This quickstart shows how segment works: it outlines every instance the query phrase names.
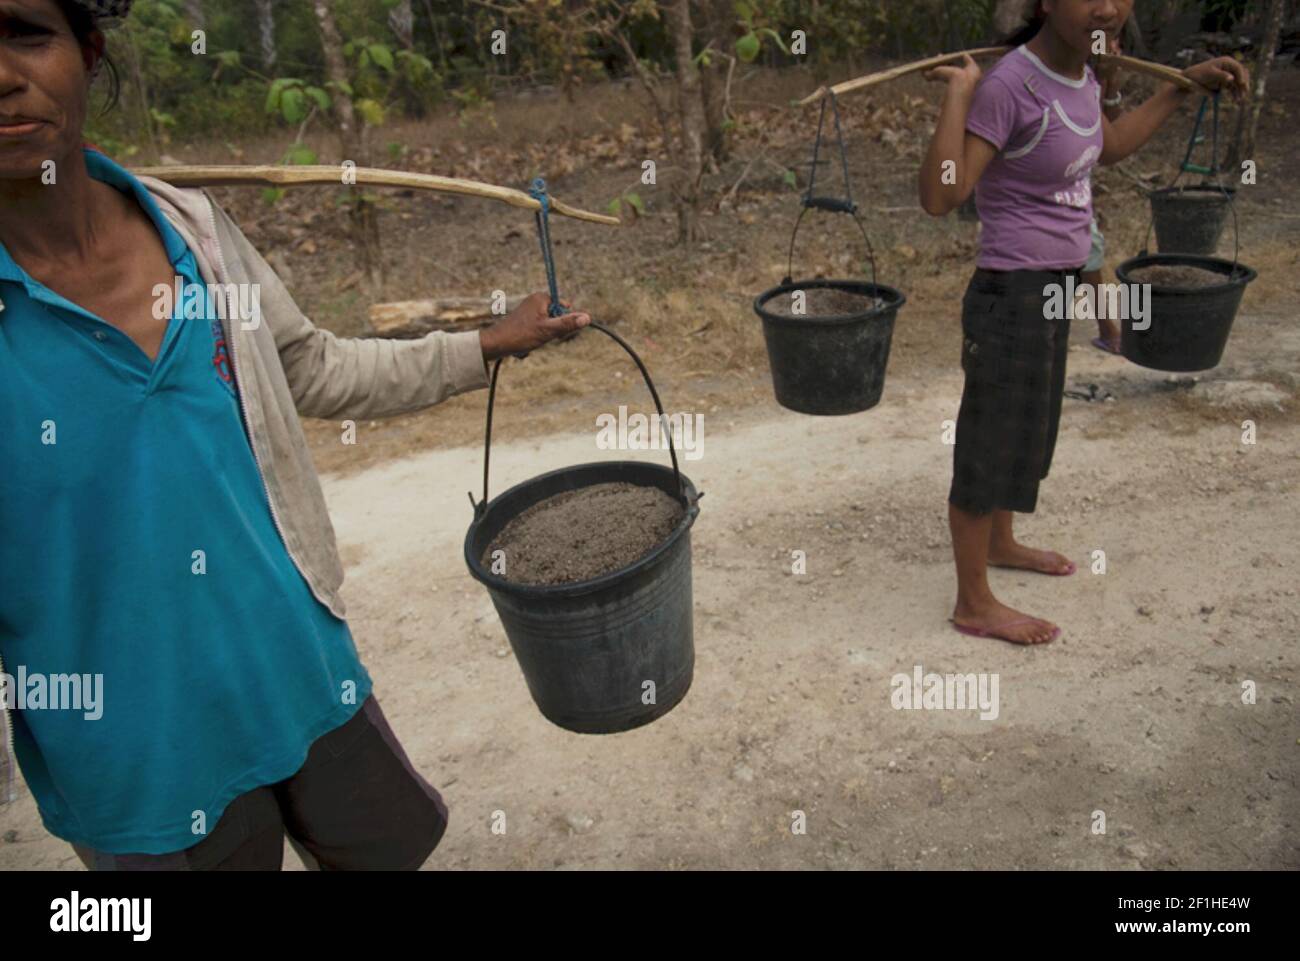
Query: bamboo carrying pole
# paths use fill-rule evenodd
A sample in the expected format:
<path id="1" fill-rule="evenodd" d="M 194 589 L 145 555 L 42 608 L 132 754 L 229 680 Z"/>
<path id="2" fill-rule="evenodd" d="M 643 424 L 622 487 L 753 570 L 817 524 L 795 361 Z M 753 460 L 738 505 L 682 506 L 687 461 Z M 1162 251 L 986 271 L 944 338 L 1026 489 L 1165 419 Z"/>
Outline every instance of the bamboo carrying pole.
<path id="1" fill-rule="evenodd" d="M 843 82 L 830 87 L 829 91 L 837 96 L 869 88 L 915 73 L 958 62 L 967 54 L 974 59 L 1002 56 L 1014 48 L 1001 46 L 980 48 L 940 55 Z M 1211 93 L 1175 68 L 1131 57 L 1106 54 L 1099 57 L 1103 62 L 1114 61 L 1123 69 L 1151 76 L 1173 83 L 1180 88 L 1192 92 Z M 828 87 L 821 87 L 799 102 L 799 107 L 819 102 L 828 94 Z"/>
<path id="2" fill-rule="evenodd" d="M 384 186 L 428 190 L 493 199 L 516 207 L 536 211 L 541 203 L 523 191 L 469 180 L 432 175 L 370 168 L 356 168 L 345 182 L 343 168 L 333 166 L 219 165 L 215 166 L 173 166 L 134 168 L 132 174 L 152 177 L 180 187 L 255 185 L 274 186 L 319 185 L 349 185 Z M 621 225 L 621 219 L 574 208 L 551 196 L 550 209 L 556 214 L 588 222 L 616 226 Z"/>

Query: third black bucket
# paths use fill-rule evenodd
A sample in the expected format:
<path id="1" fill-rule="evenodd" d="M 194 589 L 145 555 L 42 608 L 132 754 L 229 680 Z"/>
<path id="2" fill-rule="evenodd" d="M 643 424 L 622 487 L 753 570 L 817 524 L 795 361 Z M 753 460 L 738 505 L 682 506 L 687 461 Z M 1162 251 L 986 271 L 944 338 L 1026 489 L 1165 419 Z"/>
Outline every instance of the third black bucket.
<path id="1" fill-rule="evenodd" d="M 1116 269 L 1120 284 L 1131 285 L 1143 282 L 1131 275 L 1145 267 L 1193 267 L 1220 275 L 1221 283 L 1199 288 L 1152 285 L 1150 289 L 1149 315 L 1141 320 L 1125 318 L 1122 324 L 1121 353 L 1129 360 L 1146 368 L 1172 372 L 1192 372 L 1212 369 L 1220 362 L 1246 287 L 1257 275 L 1253 269 L 1224 259 L 1192 255 L 1163 253 L 1136 257 L 1125 262 Z"/>
<path id="2" fill-rule="evenodd" d="M 757 296 L 753 307 L 762 321 L 776 399 L 781 406 L 800 413 L 816 415 L 846 415 L 871 409 L 881 400 L 896 317 L 906 298 L 897 289 L 864 281 L 818 279 L 784 283 Z M 856 314 L 840 316 L 783 316 L 767 307 L 774 298 L 817 288 L 833 289 L 858 296 L 878 305 Z"/>
<path id="3" fill-rule="evenodd" d="M 1161 253 L 1178 253 L 1212 255 L 1217 251 L 1234 193 L 1233 188 L 1222 188 L 1212 185 L 1196 186 L 1175 186 L 1154 191 L 1149 195 L 1158 247 Z"/>
<path id="4" fill-rule="evenodd" d="M 823 96 L 808 186 L 790 237 L 786 274 L 781 284 L 760 294 L 752 304 L 762 323 L 776 399 L 781 406 L 798 413 L 829 416 L 853 414 L 873 408 L 881 400 L 896 318 L 906 299 L 899 290 L 878 283 L 874 250 L 852 195 L 847 153 L 834 92 L 828 89 Z M 796 243 L 801 224 L 810 209 L 849 215 L 860 232 L 871 269 L 870 281 L 841 279 L 792 279 Z M 817 193 L 816 184 L 820 152 L 828 105 L 832 113 L 844 181 L 844 197 Z M 839 315 L 810 312 L 806 295 L 801 309 L 792 295 L 823 289 L 845 295 L 835 307 L 853 312 Z M 790 312 L 773 310 L 774 302 L 789 295 L 792 299 Z"/>

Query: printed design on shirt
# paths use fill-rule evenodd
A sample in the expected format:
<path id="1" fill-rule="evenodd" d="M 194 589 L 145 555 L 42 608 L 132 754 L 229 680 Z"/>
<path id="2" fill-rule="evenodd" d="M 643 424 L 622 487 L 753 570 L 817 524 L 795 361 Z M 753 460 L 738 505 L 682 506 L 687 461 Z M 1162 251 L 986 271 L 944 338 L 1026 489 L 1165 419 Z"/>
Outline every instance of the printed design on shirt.
<path id="1" fill-rule="evenodd" d="M 221 321 L 221 313 L 215 309 L 212 289 L 199 284 L 188 283 L 179 273 L 176 278 L 175 298 L 178 305 L 177 318 L 185 320 L 208 319 L 213 348 L 210 362 L 217 377 L 231 395 L 235 394 L 232 368 L 224 332 Z"/>
<path id="2" fill-rule="evenodd" d="M 210 327 L 214 344 L 212 363 L 218 377 L 230 393 L 234 396 L 233 376 L 224 333 L 219 318 L 213 318 L 210 323 Z"/>
<path id="3" fill-rule="evenodd" d="M 1097 145 L 1089 145 L 1079 157 L 1066 168 L 1064 175 L 1066 179 L 1076 178 L 1085 173 L 1090 172 L 1101 152 Z"/>
<path id="4" fill-rule="evenodd" d="M 1053 99 L 1053 108 L 1064 124 L 1075 133 L 1081 136 L 1089 137 L 1097 133 L 1101 126 L 1101 114 L 1099 109 L 1097 119 L 1090 128 L 1084 128 L 1073 122 L 1066 112 L 1058 99 Z"/>
<path id="5" fill-rule="evenodd" d="M 1077 159 L 1066 168 L 1065 175 L 1067 179 L 1073 176 L 1078 178 L 1069 189 L 1055 192 L 1053 199 L 1056 204 L 1083 209 L 1089 208 L 1092 201 L 1092 186 L 1091 171 L 1101 151 L 1094 145 L 1089 145 Z"/>
<path id="6" fill-rule="evenodd" d="M 1039 129 L 1033 138 L 1022 148 L 1006 152 L 1005 157 L 1008 160 L 1020 159 L 1034 151 L 1043 139 L 1047 132 L 1050 124 L 1050 109 L 1044 107 Z"/>

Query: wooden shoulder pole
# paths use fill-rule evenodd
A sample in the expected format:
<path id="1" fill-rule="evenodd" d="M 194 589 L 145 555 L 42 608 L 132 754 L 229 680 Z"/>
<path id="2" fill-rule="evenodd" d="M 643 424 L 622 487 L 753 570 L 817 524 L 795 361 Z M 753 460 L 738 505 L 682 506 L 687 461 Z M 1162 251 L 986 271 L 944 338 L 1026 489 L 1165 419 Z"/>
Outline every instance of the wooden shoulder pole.
<path id="1" fill-rule="evenodd" d="M 334 166 L 218 165 L 214 166 L 177 166 L 133 168 L 132 174 L 156 178 L 178 187 L 258 185 L 267 186 L 328 185 L 339 186 L 345 184 L 343 168 Z M 492 199 L 521 209 L 538 210 L 541 204 L 523 191 L 469 180 L 425 174 L 369 168 L 355 168 L 355 184 L 426 190 Z M 587 222 L 616 226 L 621 225 L 621 219 L 574 208 L 552 197 L 550 201 L 551 209 L 556 214 Z"/>
<path id="2" fill-rule="evenodd" d="M 967 55 L 975 59 L 999 57 L 1009 52 L 1013 48 L 1003 46 L 980 48 L 936 56 L 839 83 L 829 88 L 822 87 L 800 101 L 799 107 L 819 102 L 830 92 L 837 96 L 866 89 L 916 73 L 959 62 Z M 1182 89 L 1207 94 L 1211 92 L 1184 76 L 1182 72 L 1174 68 L 1127 56 L 1103 55 L 1100 60 L 1117 62 L 1122 69 L 1155 77 L 1174 84 Z"/>
<path id="3" fill-rule="evenodd" d="M 960 61 L 966 53 L 976 59 L 983 57 L 1002 56 L 1012 48 L 1006 47 L 988 47 L 935 56 L 843 82 L 828 89 L 837 96 L 869 88 L 913 74 Z M 798 103 L 803 106 L 818 102 L 827 95 L 828 88 L 822 87 Z"/>

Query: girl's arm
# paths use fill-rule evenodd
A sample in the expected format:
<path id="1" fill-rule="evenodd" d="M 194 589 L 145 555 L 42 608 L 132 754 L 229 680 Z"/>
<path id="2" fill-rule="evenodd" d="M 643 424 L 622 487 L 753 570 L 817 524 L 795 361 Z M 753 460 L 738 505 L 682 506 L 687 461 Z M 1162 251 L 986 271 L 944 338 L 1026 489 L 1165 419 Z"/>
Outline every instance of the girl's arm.
<path id="1" fill-rule="evenodd" d="M 934 136 L 920 171 L 919 185 L 921 205 L 931 215 L 942 216 L 959 207 L 968 199 L 996 153 L 996 148 L 982 138 L 966 132 L 966 121 L 981 75 L 978 67 L 968 55 L 960 67 L 939 67 L 927 74 L 927 78 L 948 84 Z"/>
<path id="2" fill-rule="evenodd" d="M 1124 112 L 1122 104 L 1107 104 L 1106 101 L 1122 95 L 1122 84 L 1119 79 L 1120 71 L 1116 62 L 1108 60 L 1095 66 L 1094 71 L 1102 88 L 1102 113 L 1112 122 L 1119 120 Z M 1116 56 L 1122 55 L 1123 51 L 1118 36 L 1109 39 L 1109 53 Z"/>
<path id="3" fill-rule="evenodd" d="M 1143 147 L 1184 101 L 1188 92 L 1166 83 L 1158 92 L 1139 107 L 1125 114 L 1113 123 L 1103 115 L 1104 145 L 1100 161 L 1103 166 L 1120 162 Z M 1184 75 L 1211 90 L 1230 89 L 1238 99 L 1249 88 L 1249 71 L 1232 57 L 1220 57 L 1184 70 Z"/>
<path id="4" fill-rule="evenodd" d="M 1122 161 L 1143 147 L 1184 101 L 1188 92 L 1169 84 L 1163 84 L 1158 92 L 1135 109 L 1129 111 L 1113 122 L 1103 114 L 1104 145 L 1100 159 L 1101 165 L 1110 165 Z"/>

